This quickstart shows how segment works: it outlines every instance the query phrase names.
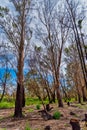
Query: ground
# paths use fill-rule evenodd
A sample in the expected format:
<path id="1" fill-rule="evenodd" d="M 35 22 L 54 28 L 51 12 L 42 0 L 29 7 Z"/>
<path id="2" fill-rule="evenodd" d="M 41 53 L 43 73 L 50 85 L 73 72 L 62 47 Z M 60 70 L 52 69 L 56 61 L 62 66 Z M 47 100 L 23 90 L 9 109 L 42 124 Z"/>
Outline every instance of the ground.
<path id="1" fill-rule="evenodd" d="M 11 109 L 1 109 L 0 112 L 0 130 L 44 130 L 45 126 L 50 125 L 51 129 L 52 130 L 72 130 L 72 128 L 70 124 L 70 119 L 75 118 L 73 119 L 78 119 L 80 123 L 81 129 L 82 130 L 87 130 L 87 127 L 85 125 L 85 121 L 83 121 L 85 113 L 87 112 L 87 104 L 85 103 L 81 105 L 76 103 L 71 104 L 71 106 L 67 106 L 66 102 L 64 105 L 64 108 L 59 108 L 58 109 L 57 104 L 52 104 L 50 105 L 54 108 L 50 111 L 50 114 L 52 114 L 56 111 L 57 111 L 61 112 L 61 116 L 62 115 L 60 119 L 58 120 L 53 119 L 49 120 L 47 120 L 47 121 L 42 118 L 40 113 L 37 111 L 40 111 L 36 109 L 36 105 L 31 105 L 24 108 L 23 109 L 23 113 L 25 116 L 21 119 L 19 119 L 13 118 L 14 109 L 13 108 Z M 32 129 L 24 129 L 29 126 Z M 74 115 L 70 115 L 70 112 L 74 113 Z M 40 110 L 41 110 L 44 108 L 41 106 Z"/>

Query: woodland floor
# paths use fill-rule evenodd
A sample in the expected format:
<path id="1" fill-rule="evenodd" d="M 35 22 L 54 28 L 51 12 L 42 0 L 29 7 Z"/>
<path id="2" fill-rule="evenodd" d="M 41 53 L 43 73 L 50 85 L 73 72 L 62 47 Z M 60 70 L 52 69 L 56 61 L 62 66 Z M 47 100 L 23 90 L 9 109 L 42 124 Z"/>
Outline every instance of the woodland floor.
<path id="1" fill-rule="evenodd" d="M 54 108 L 50 111 L 50 114 L 52 114 L 56 111 L 60 111 L 62 115 L 60 119 L 58 120 L 53 119 L 45 121 L 41 116 L 39 112 L 38 111 L 40 110 L 37 110 L 35 105 L 32 105 L 28 107 L 25 107 L 23 110 L 23 114 L 26 116 L 21 119 L 16 119 L 12 117 L 13 115 L 14 109 L 1 109 L 0 112 L 0 130 L 25 130 L 26 125 L 29 125 L 31 129 L 32 130 L 44 130 L 44 127 L 48 125 L 50 125 L 51 129 L 52 130 L 72 130 L 70 123 L 70 119 L 72 118 L 77 119 L 79 119 L 81 128 L 81 130 L 87 130 L 87 127 L 85 126 L 85 122 L 81 120 L 85 119 L 84 118 L 84 114 L 87 113 L 87 103 L 82 104 L 82 105 L 74 103 L 70 106 L 68 107 L 66 103 L 64 104 L 64 108 L 59 108 L 58 109 L 57 104 L 52 104 L 50 105 Z M 76 114 L 74 115 L 70 115 L 70 112 L 74 112 Z M 41 111 L 44 108 L 40 108 Z"/>

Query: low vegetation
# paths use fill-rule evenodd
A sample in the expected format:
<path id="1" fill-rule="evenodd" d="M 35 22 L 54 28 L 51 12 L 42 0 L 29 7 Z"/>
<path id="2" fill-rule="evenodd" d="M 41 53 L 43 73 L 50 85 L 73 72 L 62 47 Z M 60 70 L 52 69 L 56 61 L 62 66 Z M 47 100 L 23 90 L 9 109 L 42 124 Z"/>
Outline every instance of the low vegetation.
<path id="1" fill-rule="evenodd" d="M 53 118 L 56 119 L 60 119 L 61 115 L 61 113 L 57 111 L 53 113 Z"/>

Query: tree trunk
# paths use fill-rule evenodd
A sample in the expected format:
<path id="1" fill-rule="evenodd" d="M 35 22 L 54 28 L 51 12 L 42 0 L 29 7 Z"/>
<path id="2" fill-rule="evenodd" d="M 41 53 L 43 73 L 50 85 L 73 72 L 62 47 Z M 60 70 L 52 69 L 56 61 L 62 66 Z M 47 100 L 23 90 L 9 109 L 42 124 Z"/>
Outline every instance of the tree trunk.
<path id="1" fill-rule="evenodd" d="M 3 92 L 1 96 L 0 101 L 1 102 L 3 98 L 4 97 L 6 84 L 3 84 L 3 88 L 4 86 L 3 91 Z"/>
<path id="2" fill-rule="evenodd" d="M 79 93 L 78 94 L 78 103 L 81 103 L 81 97 Z"/>
<path id="3" fill-rule="evenodd" d="M 22 103 L 22 107 L 25 107 L 25 94 L 24 85 L 23 88 L 23 94 Z"/>
<path id="4" fill-rule="evenodd" d="M 82 87 L 82 95 L 84 103 L 86 101 L 87 101 L 84 89 L 84 87 Z"/>
<path id="5" fill-rule="evenodd" d="M 55 104 L 55 90 L 52 95 L 51 93 L 51 102 L 50 103 L 54 102 Z"/>
<path id="6" fill-rule="evenodd" d="M 45 88 L 46 90 L 49 101 L 49 104 L 51 100 L 49 91 L 47 87 Z"/>
<path id="7" fill-rule="evenodd" d="M 17 89 L 16 96 L 15 107 L 15 111 L 14 116 L 17 117 L 22 117 L 23 116 L 22 113 L 22 108 L 23 94 L 23 86 L 21 84 L 17 83 Z"/>
<path id="8" fill-rule="evenodd" d="M 19 51 L 18 60 L 18 64 L 17 68 L 18 66 L 17 70 L 18 68 L 17 79 L 17 87 L 16 98 L 15 107 L 15 111 L 14 116 L 17 117 L 22 117 L 23 116 L 22 113 L 22 107 L 26 106 L 25 105 L 25 101 L 24 86 L 24 78 L 23 74 L 24 60 L 24 46 L 25 32 L 25 0 L 24 0 L 24 4 L 23 7 L 24 5 L 23 9 L 24 8 L 22 13 L 21 20 L 21 36 L 19 48 L 17 49 L 19 49 L 18 53 Z"/>
<path id="9" fill-rule="evenodd" d="M 56 89 L 57 98 L 59 107 L 63 107 L 63 105 L 62 98 L 60 94 L 60 90 L 58 86 Z"/>

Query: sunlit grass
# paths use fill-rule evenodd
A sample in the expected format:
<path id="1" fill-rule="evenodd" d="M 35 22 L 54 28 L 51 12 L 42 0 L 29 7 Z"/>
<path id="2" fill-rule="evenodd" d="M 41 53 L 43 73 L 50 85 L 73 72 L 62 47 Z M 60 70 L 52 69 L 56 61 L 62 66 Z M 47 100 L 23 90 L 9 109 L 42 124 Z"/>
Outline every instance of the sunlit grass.
<path id="1" fill-rule="evenodd" d="M 35 98 L 26 98 L 26 106 L 33 105 L 42 104 L 42 100 L 41 102 L 37 97 Z M 48 99 L 47 98 L 44 102 L 43 100 L 44 104 L 46 104 L 48 103 Z"/>
<path id="2" fill-rule="evenodd" d="M 3 109 L 10 108 L 14 107 L 14 103 L 13 102 L 9 102 L 3 101 L 1 102 L 0 103 L 0 109 Z"/>

